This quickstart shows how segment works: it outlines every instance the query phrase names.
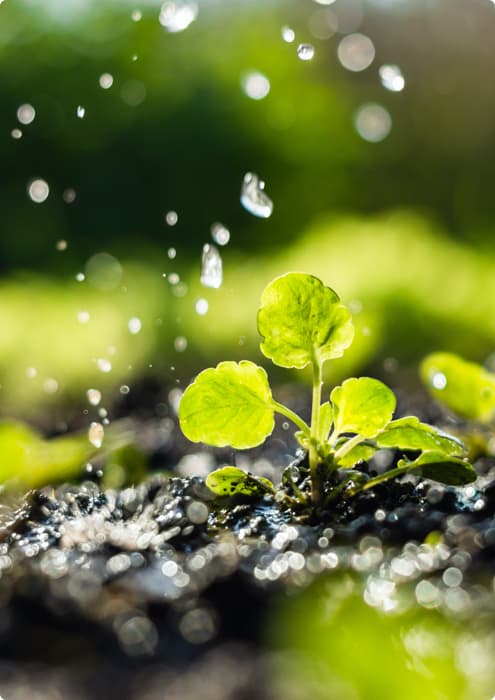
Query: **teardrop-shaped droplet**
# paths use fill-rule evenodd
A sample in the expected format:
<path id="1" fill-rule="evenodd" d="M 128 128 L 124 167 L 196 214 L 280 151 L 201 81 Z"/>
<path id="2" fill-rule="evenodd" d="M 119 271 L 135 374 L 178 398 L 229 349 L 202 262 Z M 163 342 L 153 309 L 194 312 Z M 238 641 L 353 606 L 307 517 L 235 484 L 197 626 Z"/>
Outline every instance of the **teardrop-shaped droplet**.
<path id="1" fill-rule="evenodd" d="M 313 44 L 299 44 L 297 48 L 297 54 L 300 60 L 307 61 L 312 60 L 314 56 L 315 50 Z"/>
<path id="2" fill-rule="evenodd" d="M 92 422 L 89 428 L 88 433 L 88 438 L 90 443 L 97 449 L 101 447 L 103 442 L 104 434 L 104 429 L 101 423 L 97 422 Z"/>
<path id="3" fill-rule="evenodd" d="M 213 244 L 206 244 L 203 246 L 202 259 L 202 263 L 200 281 L 204 286 L 212 288 L 218 288 L 222 285 L 223 279 L 223 270 L 222 259 L 218 250 Z"/>
<path id="4" fill-rule="evenodd" d="M 267 218 L 273 213 L 273 202 L 264 191 L 264 185 L 256 174 L 248 172 L 244 177 L 241 192 L 241 196 L 240 200 L 243 207 L 249 212 L 255 216 L 262 218 Z"/>

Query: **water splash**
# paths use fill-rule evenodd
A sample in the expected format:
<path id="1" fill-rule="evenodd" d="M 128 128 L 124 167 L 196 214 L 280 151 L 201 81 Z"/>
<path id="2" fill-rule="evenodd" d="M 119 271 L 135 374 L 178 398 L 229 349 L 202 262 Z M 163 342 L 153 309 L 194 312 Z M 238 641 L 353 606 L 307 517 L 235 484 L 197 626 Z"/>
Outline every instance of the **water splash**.
<path id="1" fill-rule="evenodd" d="M 255 216 L 262 218 L 269 218 L 273 211 L 273 202 L 264 191 L 264 182 L 260 181 L 258 176 L 254 173 L 248 172 L 244 177 L 241 192 L 241 196 L 240 200 L 242 205 L 247 211 Z"/>
<path id="2" fill-rule="evenodd" d="M 197 3 L 187 0 L 174 2 L 165 2 L 161 7 L 159 18 L 159 22 L 168 32 L 173 33 L 181 32 L 188 28 L 193 21 L 197 18 L 199 9 Z"/>
<path id="3" fill-rule="evenodd" d="M 102 424 L 98 422 L 91 422 L 88 432 L 88 437 L 89 441 L 95 448 L 99 449 L 102 445 L 104 437 L 104 429 Z"/>
<path id="4" fill-rule="evenodd" d="M 222 259 L 218 250 L 214 245 L 206 244 L 203 247 L 200 281 L 203 286 L 214 288 L 218 288 L 222 285 L 223 279 L 223 268 Z"/>
<path id="5" fill-rule="evenodd" d="M 315 51 L 313 44 L 304 43 L 300 43 L 297 48 L 297 54 L 300 60 L 305 61 L 309 61 L 313 59 Z"/>

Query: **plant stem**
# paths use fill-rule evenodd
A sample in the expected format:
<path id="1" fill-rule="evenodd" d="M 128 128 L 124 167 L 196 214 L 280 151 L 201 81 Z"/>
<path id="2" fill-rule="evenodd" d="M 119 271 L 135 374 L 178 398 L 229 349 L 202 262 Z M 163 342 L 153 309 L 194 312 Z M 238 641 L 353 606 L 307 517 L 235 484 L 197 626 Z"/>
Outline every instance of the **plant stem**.
<path id="1" fill-rule="evenodd" d="M 398 476 L 405 473 L 411 469 L 411 467 L 408 463 L 407 465 L 395 468 L 373 478 L 369 480 L 357 490 L 365 490 L 373 487 L 391 478 Z M 352 493 L 358 493 L 356 491 Z"/>
<path id="2" fill-rule="evenodd" d="M 355 436 L 351 438 L 340 447 L 335 453 L 335 459 L 337 462 L 344 456 L 349 452 L 356 446 L 367 439 L 359 435 L 355 435 Z"/>
<path id="3" fill-rule="evenodd" d="M 281 404 L 273 400 L 273 406 L 274 410 L 283 415 L 289 419 L 309 438 L 311 434 L 310 428 L 304 420 L 293 411 L 282 404 Z"/>
<path id="4" fill-rule="evenodd" d="M 312 401 L 311 424 L 310 438 L 309 461 L 311 476 L 312 493 L 311 496 L 314 504 L 321 502 L 323 494 L 321 474 L 318 469 L 320 461 L 317 448 L 318 440 L 321 399 L 322 377 L 322 366 L 316 357 L 313 361 L 313 382 Z"/>

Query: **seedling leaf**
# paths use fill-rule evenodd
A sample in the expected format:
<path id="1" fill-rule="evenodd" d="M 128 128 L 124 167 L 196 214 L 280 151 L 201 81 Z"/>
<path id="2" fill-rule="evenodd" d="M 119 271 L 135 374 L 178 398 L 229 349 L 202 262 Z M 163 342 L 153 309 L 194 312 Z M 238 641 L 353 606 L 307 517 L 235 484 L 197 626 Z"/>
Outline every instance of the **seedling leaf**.
<path id="1" fill-rule="evenodd" d="M 420 469 L 424 477 L 435 480 L 448 485 L 461 486 L 471 483 L 476 480 L 477 474 L 473 466 L 461 459 L 456 457 L 449 457 L 441 452 L 424 452 L 415 460 L 411 462 L 404 460 L 399 461 L 398 466 L 403 467 L 407 466 L 410 469 Z"/>
<path id="2" fill-rule="evenodd" d="M 263 291 L 258 317 L 258 329 L 262 338 L 261 351 L 277 365 L 282 367 L 302 369 L 311 362 L 321 366 L 324 361 L 342 356 L 345 349 L 351 344 L 354 332 L 350 312 L 340 302 L 338 295 L 314 276 L 301 273 L 288 273 L 272 281 Z"/>
<path id="3" fill-rule="evenodd" d="M 234 362 L 226 361 L 218 364 L 216 368 L 209 368 L 200 373 L 192 384 L 185 391 L 179 406 L 179 419 L 182 431 L 188 439 L 194 442 L 204 442 L 217 447 L 230 446 L 239 449 L 246 449 L 260 444 L 274 429 L 274 413 L 272 396 L 265 370 L 249 361 Z"/>
<path id="4" fill-rule="evenodd" d="M 256 477 L 236 467 L 228 466 L 219 469 L 209 474 L 206 480 L 207 487 L 215 494 L 221 496 L 233 496 L 237 495 L 254 496 L 261 496 L 267 493 L 274 494 L 274 489 L 272 484 L 268 479 L 261 477 Z"/>
<path id="5" fill-rule="evenodd" d="M 440 433 L 435 427 L 420 422 L 417 417 L 411 416 L 391 421 L 387 426 L 375 439 L 378 447 L 394 447 L 407 450 L 440 451 L 447 456 L 459 456 L 465 453 L 465 449 L 462 443 L 454 437 Z"/>
<path id="6" fill-rule="evenodd" d="M 330 396 L 334 413 L 334 431 L 337 436 L 343 433 L 356 433 L 366 438 L 372 438 L 388 424 L 392 417 L 396 404 L 396 400 L 392 391 L 381 382 L 373 378 L 364 377 L 348 379 L 339 386 L 334 388 Z"/>
<path id="7" fill-rule="evenodd" d="M 320 406 L 319 421 L 318 432 L 319 440 L 322 442 L 326 441 L 332 424 L 333 416 L 333 410 L 331 405 L 329 402 L 325 402 Z"/>
<path id="8" fill-rule="evenodd" d="M 422 379 L 433 397 L 444 403 L 447 407 L 464 418 L 489 422 L 495 417 L 495 375 L 485 370 L 481 365 L 467 361 L 453 354 L 447 353 L 433 353 L 425 358 L 421 365 L 420 371 Z"/>
<path id="9" fill-rule="evenodd" d="M 361 444 L 354 447 L 346 454 L 337 461 L 340 468 L 352 468 L 361 461 L 369 460 L 378 449 L 372 445 Z"/>

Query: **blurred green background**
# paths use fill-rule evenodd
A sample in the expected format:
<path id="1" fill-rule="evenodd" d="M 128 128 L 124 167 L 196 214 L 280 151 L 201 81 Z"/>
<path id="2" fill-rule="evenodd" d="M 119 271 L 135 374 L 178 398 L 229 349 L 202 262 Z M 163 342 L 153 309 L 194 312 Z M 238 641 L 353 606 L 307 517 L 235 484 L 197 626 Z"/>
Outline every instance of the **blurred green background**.
<path id="1" fill-rule="evenodd" d="M 2 233 L 0 239 L 0 413 L 54 425 L 57 420 L 74 420 L 87 406 L 86 389 L 100 389 L 107 409 L 148 380 L 183 388 L 197 370 L 216 360 L 245 357 L 261 362 L 254 319 L 261 290 L 275 274 L 297 269 L 318 275 L 336 289 L 355 315 L 358 332 L 354 347 L 334 370 L 335 379 L 350 372 L 371 371 L 378 375 L 414 370 L 426 351 L 445 349 L 488 362 L 495 343 L 495 282 L 493 181 L 495 176 L 494 3 L 486 0 L 206 0 L 175 2 L 91 0 L 5 0 L 0 6 L 0 121 Z M 214 222 L 221 222 L 230 230 L 230 242 L 221 248 L 225 281 L 218 290 L 200 285 L 201 254 Z M 275 205 L 271 218 L 259 219 L 240 207 L 240 189 L 245 172 L 258 173 Z M 301 42 L 314 45 L 313 60 L 301 60 L 296 49 Z M 178 213 L 175 226 L 165 222 L 169 211 Z"/>

